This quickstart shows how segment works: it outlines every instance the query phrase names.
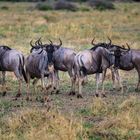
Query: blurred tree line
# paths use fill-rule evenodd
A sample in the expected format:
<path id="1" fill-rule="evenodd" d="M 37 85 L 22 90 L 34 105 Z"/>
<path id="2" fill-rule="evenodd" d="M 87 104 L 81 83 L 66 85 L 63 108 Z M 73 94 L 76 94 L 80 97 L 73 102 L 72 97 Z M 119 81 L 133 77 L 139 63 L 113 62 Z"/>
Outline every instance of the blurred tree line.
<path id="1" fill-rule="evenodd" d="M 0 0 L 0 1 L 4 1 L 15 2 L 40 2 L 51 1 L 49 0 Z M 121 1 L 119 2 L 123 1 L 128 2 L 126 1 L 130 2 L 133 1 L 140 2 L 140 0 L 105 0 L 108 1 Z M 86 2 L 89 0 L 66 0 L 64 1 L 68 1 L 71 2 L 69 1 L 74 2 Z M 58 0 L 54 0 L 52 1 L 56 1 Z"/>

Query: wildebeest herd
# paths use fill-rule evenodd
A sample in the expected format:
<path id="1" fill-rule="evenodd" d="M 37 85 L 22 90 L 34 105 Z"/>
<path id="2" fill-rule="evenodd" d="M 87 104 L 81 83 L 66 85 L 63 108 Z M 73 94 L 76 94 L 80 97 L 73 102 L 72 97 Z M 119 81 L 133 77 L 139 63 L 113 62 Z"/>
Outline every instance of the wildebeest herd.
<path id="1" fill-rule="evenodd" d="M 1 45 L 0 48 L 0 70 L 2 73 L 2 92 L 4 96 L 6 93 L 6 86 L 5 77 L 6 71 L 13 71 L 18 80 L 19 85 L 18 92 L 16 98 L 21 96 L 21 90 L 23 77 L 27 85 L 27 99 L 29 99 L 30 91 L 30 79 L 34 79 L 33 82 L 34 92 L 36 91 L 35 86 L 38 80 L 41 79 L 41 85 L 44 93 L 48 92 L 51 88 L 51 91 L 59 92 L 59 76 L 58 71 L 67 71 L 70 77 L 71 81 L 71 89 L 69 95 L 75 95 L 76 91 L 76 87 L 78 87 L 77 97 L 82 99 L 82 87 L 85 81 L 87 75 L 96 74 L 96 87 L 95 96 L 105 96 L 104 87 L 104 82 L 106 74 L 107 68 L 111 69 L 113 85 L 113 88 L 115 88 L 115 80 L 118 80 L 121 89 L 123 90 L 123 87 L 121 83 L 119 74 L 118 69 L 129 71 L 135 68 L 138 73 L 138 83 L 136 87 L 137 91 L 139 86 L 140 80 L 140 51 L 136 50 L 130 49 L 130 46 L 126 43 L 127 48 L 123 46 L 113 44 L 109 37 L 109 43 L 99 43 L 95 44 L 93 39 L 91 43 L 94 46 L 90 49 L 83 50 L 77 53 L 73 50 L 69 48 L 62 47 L 62 42 L 59 38 L 60 44 L 55 44 L 49 39 L 50 43 L 46 44 L 42 44 L 41 37 L 33 44 L 32 40 L 30 43 L 31 47 L 29 56 L 26 59 L 21 52 L 13 49 L 7 46 Z M 99 82 L 99 74 L 102 73 L 102 79 L 101 83 L 102 87 L 102 92 L 98 92 Z M 46 76 L 48 81 L 46 84 Z"/>

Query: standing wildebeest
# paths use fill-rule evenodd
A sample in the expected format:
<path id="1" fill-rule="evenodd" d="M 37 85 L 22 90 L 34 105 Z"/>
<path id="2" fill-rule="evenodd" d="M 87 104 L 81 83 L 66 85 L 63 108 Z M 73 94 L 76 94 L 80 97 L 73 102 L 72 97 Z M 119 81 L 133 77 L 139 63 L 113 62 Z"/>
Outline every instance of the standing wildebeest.
<path id="1" fill-rule="evenodd" d="M 66 72 L 67 71 L 71 79 L 71 85 L 72 83 L 71 88 L 70 95 L 73 94 L 75 94 L 75 77 L 73 69 L 74 62 L 74 58 L 76 54 L 74 50 L 73 50 L 69 48 L 61 47 L 55 51 L 54 54 L 54 62 L 55 74 L 57 78 L 57 83 L 56 87 L 58 92 L 59 92 L 58 88 L 59 84 L 59 80 L 58 71 L 62 71 Z M 50 41 L 53 45 L 55 48 L 59 48 L 57 47 L 62 45 L 62 42 L 59 38 L 60 44 L 58 45 L 56 45 L 52 43 L 54 42 Z"/>
<path id="2" fill-rule="evenodd" d="M 130 49 L 130 46 L 127 44 L 128 49 L 124 50 L 124 47 L 121 47 L 116 45 L 112 45 L 109 47 L 113 50 L 111 51 L 114 51 L 115 59 L 115 67 L 119 69 L 127 71 L 131 70 L 135 68 L 137 70 L 138 74 L 138 83 L 136 87 L 136 90 L 138 90 L 140 83 L 140 50 L 138 50 Z"/>
<path id="3" fill-rule="evenodd" d="M 112 67 L 111 65 L 109 69 L 111 70 L 113 85 L 113 89 L 115 89 L 116 88 L 115 79 L 118 81 L 120 89 L 122 89 L 123 92 L 123 87 L 121 82 L 121 78 L 120 78 L 118 69 L 115 68 L 115 70 L 113 66 L 115 64 L 113 63 L 112 63 Z M 112 42 L 111 40 L 108 36 L 109 42 L 110 43 L 100 43 L 96 44 L 94 43 L 95 37 L 92 41 L 91 44 L 94 46 L 92 50 L 96 51 L 96 48 L 99 46 L 101 46 L 109 50 L 112 48 L 112 46 L 111 48 Z M 114 61 L 115 57 L 112 57 L 112 62 Z M 125 50 L 125 48 L 122 49 Z M 98 73 L 97 74 L 98 76 Z"/>
<path id="4" fill-rule="evenodd" d="M 6 83 L 5 79 L 6 71 L 10 71 L 14 72 L 14 73 L 18 80 L 19 84 L 18 94 L 15 96 L 18 97 L 21 95 L 21 90 L 22 78 L 23 76 L 26 82 L 27 80 L 24 69 L 24 57 L 22 53 L 16 50 L 12 49 L 7 46 L 0 46 L 0 71 L 2 71 L 2 81 L 3 91 L 3 95 L 7 94 L 6 93 L 5 83 Z"/>
<path id="5" fill-rule="evenodd" d="M 103 77 L 102 78 L 102 88 L 103 96 L 105 96 L 104 91 L 104 81 L 107 68 L 109 68 L 114 62 L 114 57 L 111 52 L 100 44 L 96 45 L 98 46 L 95 46 L 89 50 L 85 50 L 80 52 L 75 56 L 74 65 L 74 69 L 76 76 L 78 80 L 78 93 L 77 97 L 80 98 L 82 97 L 82 83 L 85 76 L 91 74 L 95 74 L 96 72 L 96 94 L 98 97 L 98 91 L 99 77 L 99 73 L 102 73 Z"/>
<path id="6" fill-rule="evenodd" d="M 25 65 L 26 69 L 27 79 L 27 97 L 28 95 L 27 100 L 29 96 L 29 88 L 30 78 L 35 79 L 33 78 L 37 78 L 34 82 L 34 84 L 36 84 L 39 78 L 40 79 L 41 77 L 41 81 L 42 87 L 45 91 L 45 88 L 44 77 L 49 76 L 49 74 L 52 74 L 53 81 L 54 83 L 54 73 L 53 58 L 53 54 L 55 50 L 54 46 L 51 44 L 44 44 L 44 46 L 41 42 L 41 44 L 37 44 L 40 46 L 34 46 L 30 41 L 30 43 L 32 47 L 31 51 L 32 53 L 27 57 Z M 60 47 L 59 45 L 58 49 Z"/>

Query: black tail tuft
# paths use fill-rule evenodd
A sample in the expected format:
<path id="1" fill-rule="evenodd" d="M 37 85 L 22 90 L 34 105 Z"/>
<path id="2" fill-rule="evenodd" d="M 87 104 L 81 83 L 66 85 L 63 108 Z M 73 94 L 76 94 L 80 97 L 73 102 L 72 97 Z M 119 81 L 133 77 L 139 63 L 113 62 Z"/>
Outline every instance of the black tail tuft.
<path id="1" fill-rule="evenodd" d="M 19 57 L 20 59 L 20 69 L 23 71 L 21 71 L 24 79 L 26 83 L 28 82 L 25 70 L 24 69 L 24 56 L 23 58 L 22 56 L 23 61 L 23 64 L 22 62 L 21 57 Z"/>
<path id="2" fill-rule="evenodd" d="M 81 71 L 82 71 L 84 75 L 87 75 L 87 69 L 86 68 L 82 66 L 80 70 Z"/>
<path id="3" fill-rule="evenodd" d="M 28 83 L 27 78 L 24 68 L 22 68 L 22 72 L 24 79 L 27 84 L 27 81 Z"/>

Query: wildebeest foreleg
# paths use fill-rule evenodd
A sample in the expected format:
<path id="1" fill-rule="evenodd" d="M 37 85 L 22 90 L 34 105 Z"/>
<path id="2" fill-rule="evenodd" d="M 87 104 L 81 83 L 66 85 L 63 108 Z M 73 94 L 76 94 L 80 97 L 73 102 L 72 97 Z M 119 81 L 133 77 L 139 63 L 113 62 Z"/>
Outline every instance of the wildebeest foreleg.
<path id="1" fill-rule="evenodd" d="M 56 93 L 59 93 L 59 76 L 58 71 L 55 71 L 56 84 Z"/>
<path id="2" fill-rule="evenodd" d="M 41 85 L 44 92 L 45 93 L 46 93 L 45 82 L 44 74 L 41 74 Z"/>
<path id="3" fill-rule="evenodd" d="M 2 71 L 2 86 L 3 96 L 7 95 L 6 94 L 6 82 L 5 78 L 6 76 L 6 72 L 4 71 Z"/>
<path id="4" fill-rule="evenodd" d="M 119 73 L 118 69 L 116 69 L 115 72 L 115 76 L 118 82 L 119 86 L 119 89 L 120 87 L 122 94 L 123 92 L 123 87 Z"/>
<path id="5" fill-rule="evenodd" d="M 30 90 L 30 76 L 28 72 L 26 72 L 27 80 L 27 98 L 25 99 L 29 100 Z"/>
<path id="6" fill-rule="evenodd" d="M 33 82 L 32 85 L 33 83 L 34 93 L 36 93 L 36 85 L 39 79 L 36 78 Z"/>
<path id="7" fill-rule="evenodd" d="M 69 94 L 70 95 L 75 95 L 75 91 L 76 79 L 75 77 L 71 77 L 71 90 Z"/>
<path id="8" fill-rule="evenodd" d="M 102 82 L 101 83 L 102 87 L 102 91 L 103 97 L 105 97 L 104 84 L 105 77 L 106 75 L 106 70 L 107 69 L 103 70 L 102 75 Z"/>
<path id="9" fill-rule="evenodd" d="M 97 73 L 96 74 L 96 93 L 95 94 L 98 98 L 99 94 L 98 92 L 100 91 L 98 91 L 99 87 L 99 75 L 101 74 Z"/>
<path id="10" fill-rule="evenodd" d="M 21 96 L 21 92 L 22 82 L 22 78 L 18 78 L 18 85 L 19 83 L 18 94 L 17 93 L 16 97 L 20 97 Z"/>
<path id="11" fill-rule="evenodd" d="M 139 90 L 140 82 L 140 68 L 136 68 L 136 69 L 138 73 L 138 81 L 135 91 L 138 91 Z"/>
<path id="12" fill-rule="evenodd" d="M 110 68 L 112 77 L 113 85 L 113 89 L 116 89 L 115 76 L 115 69 L 112 67 Z"/>
<path id="13" fill-rule="evenodd" d="M 82 86 L 83 78 L 82 77 L 78 77 L 78 91 L 77 98 L 82 98 Z"/>

